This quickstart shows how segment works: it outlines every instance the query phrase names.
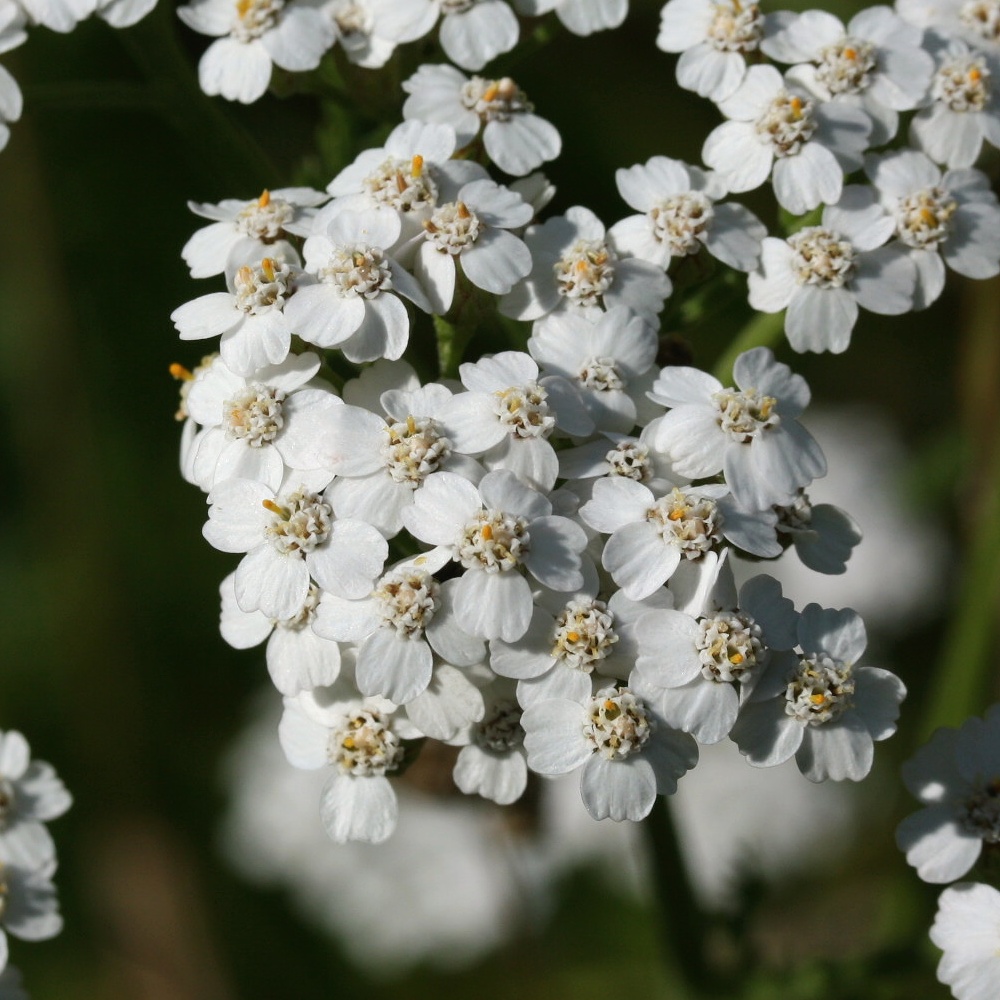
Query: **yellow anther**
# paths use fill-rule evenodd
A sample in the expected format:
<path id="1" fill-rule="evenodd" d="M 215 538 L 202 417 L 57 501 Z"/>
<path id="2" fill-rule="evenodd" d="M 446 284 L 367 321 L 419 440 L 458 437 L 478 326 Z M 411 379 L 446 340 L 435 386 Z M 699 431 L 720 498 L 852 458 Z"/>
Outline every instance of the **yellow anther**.
<path id="1" fill-rule="evenodd" d="M 769 419 L 776 401 L 774 397 L 762 397 L 760 408 L 760 415 L 761 419 L 765 420 Z"/>
<path id="2" fill-rule="evenodd" d="M 937 221 L 934 212 L 925 207 L 920 209 L 919 214 L 923 222 L 929 225 L 933 224 Z"/>
<path id="3" fill-rule="evenodd" d="M 258 200 L 258 208 L 265 208 L 269 205 L 271 198 L 270 193 L 268 189 L 264 189 Z"/>
<path id="4" fill-rule="evenodd" d="M 499 81 L 493 81 L 483 94 L 482 99 L 487 102 L 493 101 L 499 93 L 500 85 Z"/>
<path id="5" fill-rule="evenodd" d="M 412 159 L 411 164 L 411 175 L 415 178 L 419 178 L 422 174 L 424 167 L 424 159 L 420 154 L 415 154 Z"/>
<path id="6" fill-rule="evenodd" d="M 457 213 L 459 218 L 466 219 L 470 218 L 471 214 L 468 209 L 464 202 L 459 202 L 457 206 Z"/>
<path id="7" fill-rule="evenodd" d="M 580 633 L 573 631 L 567 633 L 567 638 L 570 642 L 577 643 L 580 639 Z"/>
<path id="8" fill-rule="evenodd" d="M 244 265 L 239 268 L 236 276 L 239 281 L 244 284 L 251 282 L 253 278 L 253 272 L 250 266 Z"/>
<path id="9" fill-rule="evenodd" d="M 789 102 L 793 117 L 797 119 L 802 118 L 803 104 L 802 99 L 796 96 L 792 96 Z"/>
<path id="10" fill-rule="evenodd" d="M 734 665 L 739 665 L 743 663 L 745 659 L 743 655 L 737 652 L 733 654 L 729 657 L 729 662 Z"/>
<path id="11" fill-rule="evenodd" d="M 254 0 L 237 0 L 236 7 L 237 13 L 240 18 L 245 17 L 251 10 L 253 6 Z"/>
<path id="12" fill-rule="evenodd" d="M 194 379 L 193 373 L 188 369 L 178 363 L 172 363 L 169 367 L 170 374 L 177 380 L 190 381 Z"/>
<path id="13" fill-rule="evenodd" d="M 488 524 L 482 525 L 481 533 L 481 537 L 483 541 L 488 541 L 492 540 L 493 535 L 492 526 Z"/>
<path id="14" fill-rule="evenodd" d="M 275 279 L 275 263 L 274 259 L 268 257 L 263 259 L 261 262 L 261 269 L 269 282 L 273 282 Z"/>
<path id="15" fill-rule="evenodd" d="M 673 508 L 668 515 L 668 519 L 675 521 L 682 520 L 687 512 L 687 508 Z"/>
<path id="16" fill-rule="evenodd" d="M 355 749 L 356 744 L 352 737 L 348 736 L 342 742 L 342 746 L 344 749 L 351 750 Z"/>
<path id="17" fill-rule="evenodd" d="M 972 67 L 968 73 L 968 79 L 973 83 L 979 83 L 982 77 L 982 71 L 977 67 Z"/>
<path id="18" fill-rule="evenodd" d="M 857 51 L 852 48 L 848 47 L 843 50 L 843 56 L 850 60 L 855 60 L 857 57 Z"/>
<path id="19" fill-rule="evenodd" d="M 415 419 L 412 415 L 408 415 L 406 420 L 407 426 L 407 430 L 408 434 L 412 435 L 416 433 L 417 428 Z"/>
<path id="20" fill-rule="evenodd" d="M 273 500 L 266 499 L 261 502 L 263 507 L 273 513 L 285 519 L 288 519 L 288 512 L 280 506 Z"/>
<path id="21" fill-rule="evenodd" d="M 817 693 L 810 696 L 810 702 L 814 705 L 820 706 L 827 702 L 827 696 L 821 693 Z"/>
<path id="22" fill-rule="evenodd" d="M 583 259 L 576 262 L 576 270 L 579 272 L 584 273 L 588 271 L 590 267 L 589 262 Z"/>

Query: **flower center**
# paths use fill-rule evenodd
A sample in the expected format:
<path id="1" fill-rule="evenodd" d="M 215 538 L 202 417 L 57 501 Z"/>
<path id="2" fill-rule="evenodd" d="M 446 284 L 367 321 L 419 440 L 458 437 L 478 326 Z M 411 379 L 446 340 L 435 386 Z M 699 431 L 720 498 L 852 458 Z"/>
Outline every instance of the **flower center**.
<path id="1" fill-rule="evenodd" d="M 333 20 L 342 36 L 365 35 L 370 34 L 372 19 L 367 9 L 362 5 L 350 2 L 346 2 L 339 5 L 333 14 Z"/>
<path id="2" fill-rule="evenodd" d="M 968 832 L 980 837 L 986 842 L 992 844 L 1000 843 L 1000 778 L 995 778 L 988 782 L 967 801 L 963 825 Z"/>
<path id="3" fill-rule="evenodd" d="M 311 582 L 307 594 L 299 613 L 287 619 L 272 619 L 272 626 L 288 630 L 299 631 L 311 625 L 315 617 L 320 595 L 319 588 Z"/>
<path id="4" fill-rule="evenodd" d="M 547 391 L 533 380 L 522 386 L 514 386 L 494 392 L 494 411 L 511 436 L 519 438 L 529 438 L 548 437 L 555 425 L 555 419 L 551 414 L 547 399 Z"/>
<path id="5" fill-rule="evenodd" d="M 626 383 L 619 373 L 613 358 L 603 357 L 590 357 L 576 375 L 585 388 L 600 392 L 623 389 Z"/>
<path id="6" fill-rule="evenodd" d="M 475 243 L 483 226 L 478 217 L 462 202 L 445 204 L 436 209 L 429 220 L 423 222 L 426 238 L 440 250 L 455 255 L 460 254 L 465 249 Z"/>
<path id="7" fill-rule="evenodd" d="M 386 159 L 379 167 L 364 179 L 362 186 L 377 203 L 384 204 L 403 212 L 432 208 L 437 202 L 437 188 L 425 167 L 423 157 L 415 154 L 409 162 L 391 157 Z"/>
<path id="8" fill-rule="evenodd" d="M 805 143 L 809 141 L 816 129 L 813 113 L 814 102 L 808 98 L 793 95 L 782 89 L 773 100 L 769 109 L 756 120 L 756 130 L 761 142 L 770 145 L 776 157 L 787 157 L 797 154 Z"/>
<path id="9" fill-rule="evenodd" d="M 713 499 L 692 497 L 675 487 L 669 494 L 661 498 L 646 513 L 647 519 L 656 526 L 664 542 L 679 548 L 687 559 L 696 559 L 712 548 L 721 536 L 722 515 Z"/>
<path id="10" fill-rule="evenodd" d="M 407 638 L 420 638 L 436 612 L 440 586 L 433 576 L 425 571 L 409 567 L 391 571 L 382 577 L 373 593 L 379 604 L 379 608 L 383 623 L 394 628 L 398 634 Z"/>
<path id="11" fill-rule="evenodd" d="M 859 92 L 868 87 L 871 81 L 870 75 L 877 65 L 876 48 L 872 43 L 847 36 L 837 43 L 821 50 L 817 64 L 817 78 L 833 95 Z"/>
<path id="12" fill-rule="evenodd" d="M 569 602 L 556 620 L 556 627 L 551 655 L 568 667 L 590 673 L 598 663 L 611 654 L 614 644 L 620 640 L 613 627 L 615 617 L 608 610 L 605 602 L 593 600 L 576 600 Z"/>
<path id="13" fill-rule="evenodd" d="M 620 476 L 642 482 L 648 481 L 652 476 L 652 468 L 649 456 L 649 450 L 646 445 L 634 440 L 620 442 L 616 447 L 607 452 L 605 459 L 609 466 L 609 475 Z"/>
<path id="14" fill-rule="evenodd" d="M 418 418 L 408 415 L 405 422 L 397 422 L 386 426 L 388 440 L 383 446 L 383 453 L 390 476 L 397 483 L 408 483 L 414 490 L 420 485 L 425 477 L 436 471 L 451 453 L 451 443 L 449 439 L 438 434 L 436 421 L 432 418 Z"/>
<path id="15" fill-rule="evenodd" d="M 670 196 L 651 209 L 648 214 L 653 226 L 653 235 L 660 243 L 665 243 L 673 256 L 685 256 L 697 253 L 702 245 L 702 238 L 714 216 L 711 200 L 702 193 L 691 191 Z"/>
<path id="16" fill-rule="evenodd" d="M 332 285 L 342 298 L 362 296 L 368 299 L 376 298 L 382 291 L 390 291 L 392 287 L 391 270 L 381 249 L 360 244 L 352 246 L 342 245 L 334 248 L 326 264 L 318 269 L 317 274 L 322 281 Z"/>
<path id="17" fill-rule="evenodd" d="M 640 751 L 650 737 L 653 727 L 643 703 L 627 689 L 609 688 L 598 692 L 591 698 L 588 708 L 588 721 L 584 726 L 584 733 L 599 753 L 610 760 L 623 760 Z"/>
<path id="18" fill-rule="evenodd" d="M 520 565 L 529 550 L 530 538 L 525 518 L 490 509 L 482 511 L 465 526 L 461 540 L 458 544 L 456 556 L 466 569 L 479 569 L 490 573 L 510 571 Z"/>
<path id="19" fill-rule="evenodd" d="M 853 704 L 852 699 L 855 689 L 851 665 L 833 659 L 824 653 L 814 657 L 802 659 L 796 671 L 789 680 L 785 695 L 785 713 L 806 724 L 819 725 L 834 720 Z"/>
<path id="20" fill-rule="evenodd" d="M 901 199 L 896 210 L 897 235 L 907 245 L 913 248 L 933 250 L 948 238 L 950 221 L 959 205 L 941 187 L 932 187 L 915 192 Z"/>
<path id="21" fill-rule="evenodd" d="M 278 551 L 284 554 L 295 554 L 301 557 L 310 552 L 327 540 L 332 527 L 333 511 L 329 505 L 323 502 L 317 494 L 301 489 L 284 497 L 281 503 L 266 499 L 261 504 L 274 515 L 265 530 L 267 536 Z"/>
<path id="22" fill-rule="evenodd" d="M 282 261 L 272 258 L 265 258 L 256 266 L 245 265 L 239 268 L 234 277 L 236 307 L 250 315 L 260 315 L 268 312 L 274 307 L 281 309 L 286 298 L 293 292 L 293 282 L 291 268 Z"/>
<path id="23" fill-rule="evenodd" d="M 931 86 L 931 96 L 936 100 L 943 102 L 953 111 L 961 113 L 982 111 L 989 100 L 991 71 L 986 67 L 985 56 L 968 55 L 954 58 L 940 67 L 934 77 Z"/>
<path id="24" fill-rule="evenodd" d="M 614 275 L 615 254 L 600 240 L 578 240 L 553 267 L 559 293 L 577 304 L 584 306 L 600 305 L 599 300 L 611 285 Z"/>
<path id="25" fill-rule="evenodd" d="M 776 529 L 778 533 L 792 535 L 796 533 L 809 530 L 812 518 L 812 505 L 804 490 L 800 490 L 790 505 L 775 505 L 773 508 L 778 518 Z"/>
<path id="26" fill-rule="evenodd" d="M 283 228 L 294 216 L 294 206 L 282 199 L 273 199 L 266 189 L 257 201 L 251 203 L 239 212 L 236 219 L 236 227 L 243 235 L 269 243 L 273 242 L 283 234 Z"/>
<path id="27" fill-rule="evenodd" d="M 780 423 L 780 417 L 774 410 L 777 400 L 773 397 L 762 395 L 755 389 L 739 391 L 731 389 L 714 392 L 712 398 L 718 410 L 717 420 L 720 426 L 732 439 L 741 443 L 748 443 L 764 428 L 775 426 Z"/>
<path id="28" fill-rule="evenodd" d="M 723 613 L 700 619 L 701 634 L 696 641 L 700 659 L 702 676 L 707 680 L 719 682 L 745 681 L 754 667 L 763 662 L 766 652 L 762 639 L 762 629 L 748 613 L 739 612 Z"/>
<path id="29" fill-rule="evenodd" d="M 398 737 L 383 720 L 382 714 L 373 708 L 361 708 L 347 718 L 340 728 L 332 732 L 328 744 L 328 756 L 330 763 L 339 766 L 343 773 L 359 776 L 380 776 L 397 769 L 405 753 Z"/>
<path id="30" fill-rule="evenodd" d="M 224 423 L 227 438 L 242 440 L 251 447 L 258 448 L 273 441 L 283 426 L 282 410 L 286 392 L 258 383 L 251 383 L 223 403 Z"/>
<path id="31" fill-rule="evenodd" d="M 1000 0 L 969 0 L 960 7 L 959 18 L 965 26 L 987 41 L 996 42 L 1000 41 Z"/>
<path id="32" fill-rule="evenodd" d="M 277 24 L 285 0 L 237 0 L 235 7 L 236 15 L 231 30 L 232 37 L 238 41 L 246 43 L 258 38 Z"/>
<path id="33" fill-rule="evenodd" d="M 495 703 L 491 712 L 476 726 L 475 738 L 478 745 L 484 749 L 496 752 L 507 752 L 522 746 L 524 737 L 524 731 L 521 725 L 522 710 L 516 703 L 506 700 Z"/>
<path id="34" fill-rule="evenodd" d="M 513 115 L 534 112 L 534 106 L 509 76 L 498 80 L 490 80 L 475 76 L 462 86 L 460 93 L 461 101 L 466 108 L 475 112 L 484 124 L 493 121 L 508 121 Z"/>
<path id="35" fill-rule="evenodd" d="M 840 233 L 821 227 L 807 227 L 787 238 L 793 251 L 792 266 L 797 282 L 801 285 L 809 284 L 824 288 L 839 288 L 853 276 L 856 265 L 856 252 L 849 240 L 841 238 Z"/>
<path id="36" fill-rule="evenodd" d="M 737 0 L 712 4 L 712 20 L 708 30 L 708 41 L 715 49 L 726 52 L 754 52 L 758 47 L 763 35 L 763 20 L 757 3 L 744 4 Z"/>

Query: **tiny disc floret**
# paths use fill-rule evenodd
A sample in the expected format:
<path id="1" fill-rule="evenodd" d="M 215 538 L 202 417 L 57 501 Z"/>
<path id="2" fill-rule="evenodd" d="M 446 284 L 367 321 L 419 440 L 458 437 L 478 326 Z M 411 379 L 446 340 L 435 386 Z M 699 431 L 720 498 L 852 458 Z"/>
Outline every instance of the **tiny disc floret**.
<path id="1" fill-rule="evenodd" d="M 286 299 L 294 289 L 291 268 L 285 262 L 272 258 L 264 258 L 258 266 L 244 265 L 237 270 L 233 279 L 236 307 L 249 315 L 260 315 L 269 311 L 274 307 L 280 308 Z"/>
<path id="2" fill-rule="evenodd" d="M 225 436 L 231 440 L 241 440 L 251 447 L 258 448 L 273 441 L 284 426 L 283 405 L 286 395 L 283 390 L 252 381 L 223 404 Z"/>
<path id="3" fill-rule="evenodd" d="M 262 505 L 274 515 L 266 528 L 266 534 L 276 549 L 283 554 L 295 554 L 301 557 L 323 544 L 330 535 L 333 521 L 332 507 L 322 501 L 318 494 L 302 489 L 286 495 L 280 502 L 265 500 Z"/>
<path id="4" fill-rule="evenodd" d="M 647 445 L 635 440 L 626 440 L 621 442 L 614 448 L 608 451 L 605 457 L 611 475 L 632 479 L 643 484 L 650 480 L 653 474 L 653 464 L 649 457 L 649 449 Z"/>
<path id="5" fill-rule="evenodd" d="M 649 739 L 653 729 L 653 724 L 642 701 L 626 688 L 620 689 L 608 688 L 598 692 L 591 698 L 587 707 L 587 721 L 584 726 L 584 734 L 593 746 L 595 751 L 608 760 L 621 761 L 640 751 Z"/>
<path id="6" fill-rule="evenodd" d="M 792 94 L 782 88 L 774 98 L 768 108 L 755 122 L 756 132 L 761 142 L 771 147 L 774 155 L 779 158 L 796 155 L 812 137 L 817 127 L 813 114 L 815 104 L 811 99 Z"/>
<path id="7" fill-rule="evenodd" d="M 382 776 L 396 770 L 402 761 L 405 751 L 398 737 L 385 722 L 380 712 L 372 708 L 362 708 L 352 713 L 339 728 L 331 732 L 328 749 L 328 753 L 331 764 L 338 766 L 342 773 L 354 776 Z"/>
<path id="8" fill-rule="evenodd" d="M 787 534 L 808 529 L 812 521 L 812 503 L 804 491 L 800 491 L 790 504 L 772 506 L 778 518 L 776 529 L 779 534 Z"/>
<path id="9" fill-rule="evenodd" d="M 463 536 L 457 547 L 457 558 L 466 569 L 476 569 L 491 573 L 511 571 L 522 563 L 529 550 L 530 538 L 526 518 L 491 509 L 484 509 L 463 528 Z"/>
<path id="10" fill-rule="evenodd" d="M 547 437 L 555 426 L 555 417 L 551 414 L 546 390 L 536 382 L 529 381 L 522 385 L 509 387 L 494 393 L 495 411 L 501 423 L 510 435 L 517 438 L 538 438 Z"/>
<path id="11" fill-rule="evenodd" d="M 775 409 L 777 401 L 774 397 L 764 395 L 752 388 L 747 390 L 730 389 L 713 393 L 712 398 L 718 411 L 718 423 L 721 428 L 734 442 L 748 444 L 761 430 L 777 426 L 780 422 L 780 417 Z"/>
<path id="12" fill-rule="evenodd" d="M 457 255 L 475 243 L 483 229 L 483 225 L 477 215 L 462 201 L 444 204 L 433 211 L 430 219 L 423 223 L 427 240 L 441 251 Z"/>
<path id="13" fill-rule="evenodd" d="M 619 638 L 614 628 L 614 615 L 609 611 L 606 603 L 595 599 L 570 601 L 556 619 L 554 641 L 550 654 L 564 665 L 588 673 L 592 672 L 598 664 L 612 653 Z"/>
<path id="14" fill-rule="evenodd" d="M 558 293 L 579 306 L 598 306 L 602 297 L 611 286 L 614 276 L 616 256 L 603 240 L 592 240 L 582 239 L 575 242 L 554 266 L 554 270 Z"/>
<path id="15" fill-rule="evenodd" d="M 500 700 L 493 705 L 492 709 L 483 720 L 476 725 L 474 732 L 475 741 L 483 749 L 499 753 L 509 752 L 522 746 L 524 739 L 524 731 L 521 725 L 522 710 L 515 702 L 508 700 Z"/>
<path id="16" fill-rule="evenodd" d="M 677 487 L 671 493 L 661 498 L 646 512 L 647 519 L 655 525 L 664 540 L 679 549 L 687 559 L 697 559 L 710 549 L 721 537 L 722 516 L 715 501 L 708 498 L 690 496 Z"/>
<path id="17" fill-rule="evenodd" d="M 464 107 L 475 112 L 483 124 L 493 121 L 507 122 L 513 115 L 534 113 L 534 106 L 527 98 L 526 94 L 508 76 L 494 81 L 475 76 L 461 86 L 460 95 L 461 101 Z"/>
<path id="18" fill-rule="evenodd" d="M 989 101 L 991 71 L 987 68 L 985 57 L 973 54 L 957 56 L 945 62 L 937 71 L 931 84 L 931 95 L 935 100 L 943 102 L 950 110 L 960 113 L 982 111 Z"/>
<path id="19" fill-rule="evenodd" d="M 820 225 L 803 229 L 788 238 L 788 243 L 793 251 L 791 266 L 798 285 L 812 285 L 821 288 L 840 288 L 854 275 L 857 264 L 857 254 L 850 241 L 842 238 L 839 233 Z"/>
<path id="20" fill-rule="evenodd" d="M 379 582 L 373 595 L 377 600 L 382 621 L 404 638 L 420 638 L 434 616 L 439 604 L 440 585 L 429 572 L 411 567 L 405 567 L 386 573 Z"/>
<path id="21" fill-rule="evenodd" d="M 967 0 L 961 7 L 959 11 L 959 19 L 963 25 L 985 40 L 991 42 L 1000 42 L 1000 0 Z"/>
<path id="22" fill-rule="evenodd" d="M 438 188 L 425 168 L 423 156 L 415 155 L 408 161 L 393 157 L 389 157 L 362 181 L 362 188 L 377 204 L 389 206 L 403 213 L 433 208 L 437 202 Z"/>
<path id="23" fill-rule="evenodd" d="M 284 227 L 293 219 L 295 211 L 294 206 L 284 199 L 272 197 L 269 191 L 265 189 L 258 200 L 249 204 L 238 212 L 235 222 L 237 228 L 241 234 L 265 243 L 273 243 L 284 235 Z"/>
<path id="24" fill-rule="evenodd" d="M 622 390 L 626 384 L 619 371 L 614 358 L 608 357 L 589 357 L 578 372 L 577 377 L 584 388 L 599 392 Z"/>
<path id="25" fill-rule="evenodd" d="M 232 36 L 238 41 L 246 43 L 259 38 L 275 26 L 285 5 L 284 0 L 237 0 L 234 5 L 236 13 L 231 31 Z"/>
<path id="26" fill-rule="evenodd" d="M 388 471 L 394 482 L 408 484 L 414 489 L 418 488 L 427 476 L 437 471 L 451 454 L 451 441 L 438 432 L 438 422 L 433 418 L 408 415 L 405 421 L 397 421 L 386 426 L 387 440 L 383 447 L 383 453 Z"/>
<path id="27" fill-rule="evenodd" d="M 943 188 L 935 186 L 916 191 L 900 199 L 896 212 L 896 233 L 900 240 L 908 246 L 922 250 L 934 250 L 948 238 L 951 220 L 959 205 Z"/>
<path id="28" fill-rule="evenodd" d="M 721 682 L 745 682 L 756 667 L 763 662 L 766 652 L 762 638 L 762 629 L 752 616 L 742 611 L 732 611 L 705 617 L 699 620 L 701 634 L 696 637 L 695 643 L 701 665 L 701 674 L 707 680 Z"/>
<path id="29" fill-rule="evenodd" d="M 368 299 L 376 298 L 380 293 L 392 290 L 392 280 L 390 267 L 382 249 L 359 244 L 352 246 L 335 246 L 327 263 L 318 269 L 317 274 L 320 280 L 333 286 L 342 298 L 361 297 Z"/>
<path id="30" fill-rule="evenodd" d="M 847 36 L 835 44 L 824 47 L 819 54 L 816 77 L 833 95 L 857 93 L 866 89 L 871 84 L 871 74 L 877 67 L 876 46 L 871 42 Z"/>
<path id="31" fill-rule="evenodd" d="M 719 51 L 744 53 L 756 51 L 763 36 L 763 20 L 758 3 L 743 4 L 740 0 L 731 0 L 730 3 L 713 3 L 712 20 L 708 29 L 707 38 L 710 44 Z"/>
<path id="32" fill-rule="evenodd" d="M 809 725 L 818 726 L 836 719 L 846 710 L 852 707 L 855 688 L 851 665 L 834 659 L 825 653 L 801 659 L 797 669 L 788 682 L 785 695 L 785 714 Z"/>
<path id="33" fill-rule="evenodd" d="M 307 595 L 298 613 L 288 618 L 280 619 L 271 619 L 272 627 L 285 630 L 298 631 L 311 627 L 312 623 L 315 619 L 320 598 L 320 590 L 315 584 L 310 583 Z"/>
<path id="34" fill-rule="evenodd" d="M 700 191 L 688 191 L 671 195 L 653 206 L 647 213 L 652 225 L 653 236 L 660 244 L 665 244 L 672 256 L 684 256 L 696 254 L 703 246 L 702 237 L 715 217 L 711 199 Z"/>

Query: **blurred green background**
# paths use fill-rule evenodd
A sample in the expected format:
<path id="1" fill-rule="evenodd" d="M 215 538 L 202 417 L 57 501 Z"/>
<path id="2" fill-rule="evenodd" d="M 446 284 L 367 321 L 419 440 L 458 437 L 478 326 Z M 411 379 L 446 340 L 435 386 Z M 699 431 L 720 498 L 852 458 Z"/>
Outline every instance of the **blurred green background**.
<path id="1" fill-rule="evenodd" d="M 323 186 L 342 161 L 387 132 L 404 96 L 390 81 L 341 66 L 368 117 L 352 125 L 345 114 L 329 109 L 318 136 L 319 102 L 296 81 L 279 81 L 288 93 L 243 109 L 201 96 L 193 69 L 204 45 L 163 8 L 137 27 L 120 33 L 93 19 L 65 38 L 37 28 L 26 45 L 3 60 L 25 90 L 26 112 L 0 159 L 0 212 L 6 237 L 0 248 L 0 404 L 3 408 L 0 577 L 4 613 L 0 726 L 23 730 L 37 755 L 53 763 L 76 797 L 72 811 L 51 827 L 60 851 L 59 885 L 66 929 L 58 939 L 37 945 L 14 943 L 12 956 L 37 1000 L 270 1000 L 330 997 L 601 997 L 623 989 L 654 997 L 685 996 L 661 960 L 661 922 L 654 905 L 583 870 L 562 880 L 553 917 L 542 926 L 526 919 L 506 947 L 485 962 L 451 974 L 418 967 L 399 980 L 371 980 L 333 941 L 297 916 L 283 891 L 254 889 L 232 873 L 216 851 L 217 829 L 226 803 L 219 758 L 248 718 L 265 676 L 262 650 L 236 653 L 217 636 L 217 583 L 236 563 L 200 539 L 205 500 L 177 472 L 176 390 L 167 365 L 197 363 L 202 344 L 180 344 L 168 318 L 175 306 L 218 286 L 188 279 L 179 250 L 199 223 L 184 203 L 250 196 L 301 180 Z M 951 278 L 947 295 L 925 314 L 890 319 L 863 317 L 845 356 L 795 357 L 782 343 L 777 352 L 810 380 L 817 403 L 866 403 L 887 419 L 906 448 L 901 493 L 916 517 L 934 522 L 951 547 L 934 608 L 900 634 L 872 637 L 878 663 L 900 673 L 910 690 L 897 738 L 880 746 L 871 788 L 881 806 L 846 860 L 828 864 L 820 853 L 808 879 L 749 894 L 750 955 L 734 953 L 720 925 L 723 960 L 745 962 L 752 997 L 944 998 L 926 936 L 937 891 L 920 884 L 892 843 L 892 823 L 914 807 L 896 779 L 898 764 L 934 726 L 982 711 L 996 694 L 997 504 L 998 285 Z M 563 157 L 547 171 L 559 189 L 551 212 L 586 203 L 609 225 L 629 212 L 617 196 L 613 171 L 660 153 L 698 163 L 702 139 L 718 120 L 710 105 L 675 87 L 673 61 L 653 46 L 659 5 L 634 3 L 623 29 L 581 40 L 560 32 L 543 50 L 511 67 L 512 74 L 565 137 Z M 688 334 L 696 363 L 709 367 L 749 315 L 738 302 Z M 518 836 L 532 837 L 531 803 L 517 812 Z M 411 51 L 397 75 L 404 80 L 420 58 Z M 720 809 L 719 820 L 739 834 L 739 818 Z M 764 197 L 745 199 L 766 217 Z"/>

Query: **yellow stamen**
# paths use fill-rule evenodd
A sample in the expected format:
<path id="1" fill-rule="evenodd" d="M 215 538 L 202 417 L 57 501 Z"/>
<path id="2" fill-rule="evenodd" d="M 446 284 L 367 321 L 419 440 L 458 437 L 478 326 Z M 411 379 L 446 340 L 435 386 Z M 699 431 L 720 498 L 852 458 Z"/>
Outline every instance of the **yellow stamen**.
<path id="1" fill-rule="evenodd" d="M 855 60 L 857 57 L 857 52 L 855 49 L 848 47 L 843 50 L 844 57 L 850 60 Z"/>
<path id="2" fill-rule="evenodd" d="M 803 102 L 802 99 L 796 96 L 792 96 L 789 102 L 793 117 L 797 119 L 802 117 Z"/>
<path id="3" fill-rule="evenodd" d="M 275 261 L 271 258 L 264 258 L 261 262 L 261 268 L 269 283 L 275 281 Z"/>
<path id="4" fill-rule="evenodd" d="M 482 100 L 489 102 L 493 101 L 499 92 L 499 82 L 494 80 L 483 94 Z"/>
<path id="5" fill-rule="evenodd" d="M 471 214 L 466 206 L 463 202 L 459 202 L 457 208 L 457 213 L 459 218 L 466 219 L 470 218 Z"/>
<path id="6" fill-rule="evenodd" d="M 419 178 L 422 174 L 424 166 L 424 159 L 421 155 L 417 154 L 413 156 L 411 163 L 411 175 L 415 178 Z"/>
<path id="7" fill-rule="evenodd" d="M 351 750 L 355 749 L 356 744 L 352 737 L 348 736 L 342 742 L 342 746 L 344 749 Z"/>
<path id="8" fill-rule="evenodd" d="M 810 702 L 817 706 L 825 704 L 827 700 L 827 696 L 821 693 L 817 693 L 810 696 Z"/>
<path id="9" fill-rule="evenodd" d="M 972 67 L 968 73 L 968 79 L 973 83 L 979 83 L 982 77 L 982 71 L 977 67 Z"/>
<path id="10" fill-rule="evenodd" d="M 571 642 L 575 643 L 579 641 L 580 637 L 579 633 L 572 631 L 567 633 L 567 639 Z"/>
<path id="11" fill-rule="evenodd" d="M 487 524 L 482 526 L 481 533 L 481 537 L 483 541 L 488 541 L 492 540 L 493 534 L 491 525 Z"/>
<path id="12" fill-rule="evenodd" d="M 265 208 L 269 205 L 271 198 L 270 193 L 268 189 L 264 189 L 258 200 L 258 208 Z"/>
<path id="13" fill-rule="evenodd" d="M 681 520 L 686 515 L 686 508 L 674 508 L 668 515 L 668 519 L 675 521 Z"/>
<path id="14" fill-rule="evenodd" d="M 289 513 L 281 507 L 274 500 L 266 499 L 261 502 L 263 507 L 273 513 L 283 518 L 287 519 Z"/>
<path id="15" fill-rule="evenodd" d="M 253 4 L 253 0 L 237 0 L 236 7 L 237 13 L 240 18 L 244 18 L 251 9 Z"/>
<path id="16" fill-rule="evenodd" d="M 251 267 L 246 265 L 240 267 L 237 273 L 237 277 L 241 283 L 246 284 L 251 282 L 253 278 L 253 273 Z"/>
<path id="17" fill-rule="evenodd" d="M 415 419 L 412 415 L 408 415 L 406 423 L 407 423 L 407 430 L 408 434 L 412 435 L 416 433 L 416 424 Z"/>
<path id="18" fill-rule="evenodd" d="M 737 652 L 729 657 L 729 662 L 734 665 L 739 665 L 743 663 L 745 659 L 743 655 Z"/>
<path id="19" fill-rule="evenodd" d="M 188 381 L 192 381 L 194 377 L 193 373 L 188 369 L 178 363 L 172 363 L 169 367 L 169 371 L 172 377 L 178 380 Z"/>

